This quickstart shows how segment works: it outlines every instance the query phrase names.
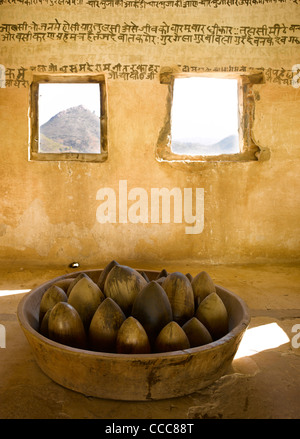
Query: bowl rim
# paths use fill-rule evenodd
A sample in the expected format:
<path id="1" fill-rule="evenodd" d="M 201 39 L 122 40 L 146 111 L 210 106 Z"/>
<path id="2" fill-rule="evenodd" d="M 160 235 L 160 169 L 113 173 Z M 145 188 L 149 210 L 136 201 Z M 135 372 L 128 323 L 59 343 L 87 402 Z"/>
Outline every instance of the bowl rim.
<path id="1" fill-rule="evenodd" d="M 154 360 L 158 358 L 166 358 L 179 357 L 196 354 L 203 351 L 216 349 L 236 337 L 242 332 L 246 330 L 250 322 L 250 314 L 248 306 L 243 299 L 231 291 L 215 283 L 216 288 L 221 290 L 232 297 L 239 302 L 242 310 L 242 317 L 239 323 L 235 326 L 226 334 L 222 337 L 210 343 L 203 345 L 181 350 L 159 353 L 137 354 L 128 354 L 104 352 L 77 348 L 62 344 L 52 340 L 44 336 L 31 326 L 25 315 L 25 310 L 28 300 L 37 293 L 40 289 L 52 284 L 60 280 L 71 278 L 81 273 L 96 272 L 100 273 L 104 269 L 88 269 L 65 274 L 46 281 L 27 292 L 20 301 L 17 308 L 17 315 L 20 326 L 34 337 L 40 341 L 47 344 L 52 348 L 65 351 L 71 354 L 78 354 L 106 359 L 131 360 Z M 147 274 L 148 272 L 160 274 L 159 270 L 149 270 L 135 269 L 138 271 L 142 271 Z"/>

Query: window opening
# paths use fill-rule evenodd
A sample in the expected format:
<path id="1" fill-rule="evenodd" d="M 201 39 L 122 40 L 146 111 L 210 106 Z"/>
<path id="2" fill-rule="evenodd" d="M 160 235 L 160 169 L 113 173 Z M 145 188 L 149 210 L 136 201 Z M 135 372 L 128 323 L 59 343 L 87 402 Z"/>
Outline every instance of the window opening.
<path id="1" fill-rule="evenodd" d="M 180 162 L 184 168 L 188 163 L 221 162 L 233 162 L 262 161 L 270 159 L 270 149 L 257 144 L 254 137 L 254 126 L 256 102 L 259 98 L 260 86 L 266 82 L 262 71 L 257 71 L 250 74 L 212 72 L 195 74 L 187 72 L 180 72 L 175 68 L 166 66 L 160 69 L 160 84 L 167 87 L 165 118 L 158 137 L 156 147 L 156 159 L 161 162 Z"/>
<path id="2" fill-rule="evenodd" d="M 39 113 L 38 117 L 39 123 L 39 142 L 38 151 L 44 153 L 60 153 L 64 152 L 71 153 L 100 153 L 101 149 L 100 144 L 100 87 L 96 84 L 71 84 L 52 83 L 48 84 L 40 84 L 39 89 Z"/>
<path id="3" fill-rule="evenodd" d="M 196 77 L 191 77 L 187 78 L 174 78 L 172 109 L 171 112 L 171 151 L 176 154 L 189 155 L 201 155 L 205 156 L 210 155 L 231 154 L 240 153 L 239 143 L 239 122 L 238 79 Z"/>
<path id="4" fill-rule="evenodd" d="M 106 90 L 104 75 L 91 76 L 47 75 L 35 75 L 31 84 L 30 105 L 30 160 L 71 160 L 94 161 L 103 161 L 107 159 L 107 113 Z"/>

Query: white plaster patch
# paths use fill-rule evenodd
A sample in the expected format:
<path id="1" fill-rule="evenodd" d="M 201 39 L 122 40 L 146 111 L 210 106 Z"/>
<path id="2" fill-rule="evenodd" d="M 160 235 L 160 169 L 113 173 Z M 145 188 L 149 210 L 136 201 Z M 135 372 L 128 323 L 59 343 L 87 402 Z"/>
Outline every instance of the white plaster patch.
<path id="1" fill-rule="evenodd" d="M 5 247 L 11 247 L 16 250 L 23 251 L 27 249 L 34 249 L 40 257 L 44 257 L 49 255 L 51 249 L 56 242 L 61 239 L 64 241 L 68 240 L 68 247 L 73 246 L 78 253 L 81 248 L 80 240 L 75 238 L 78 234 L 76 230 L 76 226 L 73 222 L 68 224 L 64 223 L 53 224 L 51 223 L 41 200 L 35 199 L 19 218 L 17 227 L 6 225 L 6 233 L 0 236 L 0 246 Z"/>

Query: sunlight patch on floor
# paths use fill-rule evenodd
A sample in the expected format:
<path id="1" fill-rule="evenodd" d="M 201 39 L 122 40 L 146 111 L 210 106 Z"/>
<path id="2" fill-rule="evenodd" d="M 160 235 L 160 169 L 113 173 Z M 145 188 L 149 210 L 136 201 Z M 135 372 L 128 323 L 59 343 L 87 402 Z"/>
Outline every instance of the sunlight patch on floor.
<path id="1" fill-rule="evenodd" d="M 254 355 L 262 351 L 275 348 L 289 342 L 290 340 L 286 333 L 283 331 L 277 323 L 273 322 L 268 324 L 258 326 L 253 328 L 247 329 L 241 342 L 237 352 L 234 359 Z"/>
<path id="2" fill-rule="evenodd" d="M 18 294 L 22 294 L 26 293 L 30 291 L 30 289 L 15 289 L 11 290 L 0 290 L 0 297 L 5 296 L 13 295 Z"/>

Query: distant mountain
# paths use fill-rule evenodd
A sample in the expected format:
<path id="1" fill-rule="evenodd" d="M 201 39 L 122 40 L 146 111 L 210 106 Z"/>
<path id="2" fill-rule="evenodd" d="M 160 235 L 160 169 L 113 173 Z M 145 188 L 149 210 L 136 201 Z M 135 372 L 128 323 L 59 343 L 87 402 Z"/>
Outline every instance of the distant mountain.
<path id="1" fill-rule="evenodd" d="M 231 135 L 212 145 L 208 145 L 201 143 L 201 140 L 198 141 L 197 139 L 188 141 L 172 141 L 172 152 L 177 154 L 196 155 L 214 155 L 227 154 L 234 153 L 238 151 L 238 136 L 234 135 Z"/>
<path id="2" fill-rule="evenodd" d="M 100 122 L 98 116 L 83 106 L 79 105 L 60 112 L 54 116 L 47 122 L 40 127 L 40 146 L 39 151 L 52 153 L 63 152 L 90 153 L 95 153 L 100 151 Z"/>

